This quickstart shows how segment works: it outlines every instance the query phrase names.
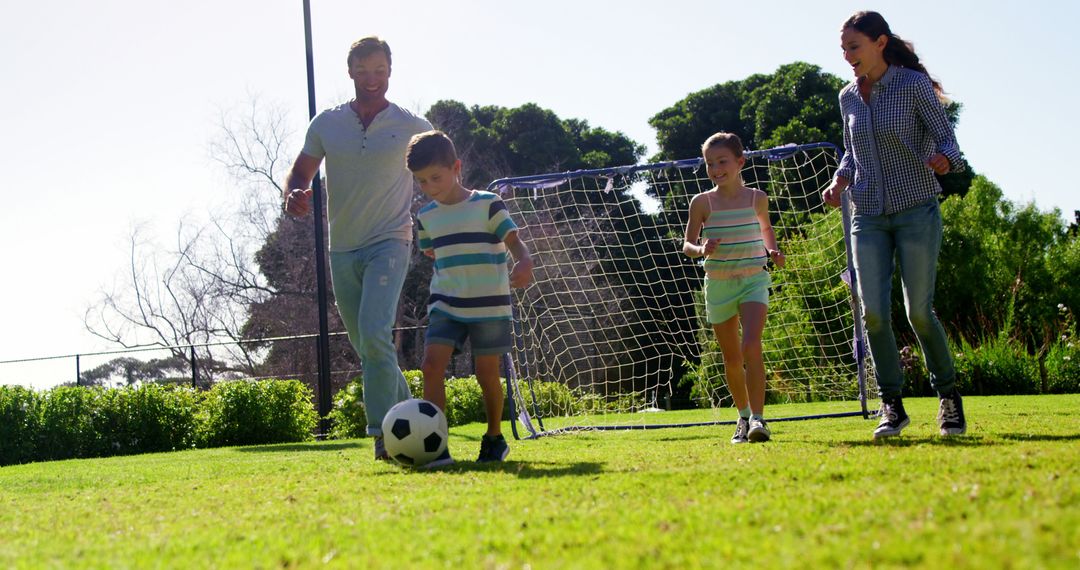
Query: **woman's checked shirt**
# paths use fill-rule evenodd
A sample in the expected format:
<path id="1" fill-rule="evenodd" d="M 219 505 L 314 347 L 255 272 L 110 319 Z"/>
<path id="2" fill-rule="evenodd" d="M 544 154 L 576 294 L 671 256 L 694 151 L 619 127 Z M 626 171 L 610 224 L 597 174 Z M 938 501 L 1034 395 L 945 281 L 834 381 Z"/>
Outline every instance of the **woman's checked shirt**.
<path id="1" fill-rule="evenodd" d="M 951 171 L 962 171 L 964 165 L 952 127 L 928 77 L 923 73 L 892 65 L 872 87 L 868 105 L 860 95 L 857 81 L 850 83 L 839 94 L 843 124 L 844 154 L 836 174 L 849 180 L 856 214 L 869 215 L 893 214 L 925 202 L 942 191 L 933 171 L 925 164 L 928 159 L 939 152 L 949 159 Z"/>

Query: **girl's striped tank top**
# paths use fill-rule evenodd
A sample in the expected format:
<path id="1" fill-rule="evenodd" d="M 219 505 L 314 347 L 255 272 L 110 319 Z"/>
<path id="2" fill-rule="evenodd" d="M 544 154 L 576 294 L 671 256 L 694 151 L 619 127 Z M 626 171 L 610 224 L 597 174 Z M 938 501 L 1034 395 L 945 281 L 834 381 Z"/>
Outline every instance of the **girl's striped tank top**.
<path id="1" fill-rule="evenodd" d="M 712 210 L 703 227 L 702 236 L 707 239 L 719 239 L 716 249 L 704 262 L 704 268 L 708 277 L 714 279 L 727 279 L 747 277 L 755 274 L 765 267 L 768 260 L 761 229 L 754 206 L 734 209 Z M 714 205 L 710 195 L 709 200 L 710 208 Z"/>

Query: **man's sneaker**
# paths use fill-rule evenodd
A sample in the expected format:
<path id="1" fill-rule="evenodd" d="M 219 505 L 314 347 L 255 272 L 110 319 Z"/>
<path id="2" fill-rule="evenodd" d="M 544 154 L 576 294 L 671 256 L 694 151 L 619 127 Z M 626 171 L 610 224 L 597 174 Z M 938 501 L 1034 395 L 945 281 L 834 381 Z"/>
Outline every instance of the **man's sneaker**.
<path id="1" fill-rule="evenodd" d="M 873 439 L 879 439 L 896 436 L 900 435 L 902 430 L 910 424 L 910 419 L 903 407 L 902 399 L 898 397 L 892 398 L 883 398 L 879 412 L 880 420 L 879 424 L 873 434 Z"/>
<path id="2" fill-rule="evenodd" d="M 966 420 L 963 408 L 961 396 L 955 388 L 952 391 L 944 395 L 940 396 L 939 412 L 937 417 L 941 435 L 963 435 L 966 431 Z"/>
<path id="3" fill-rule="evenodd" d="M 384 439 L 382 435 L 376 435 L 374 438 L 374 458 L 378 461 L 389 461 L 390 457 L 385 447 Z"/>
<path id="4" fill-rule="evenodd" d="M 735 432 L 731 439 L 731 444 L 737 444 L 748 443 L 748 432 L 750 428 L 749 419 L 747 418 L 740 417 L 737 422 Z"/>
<path id="5" fill-rule="evenodd" d="M 748 438 L 750 442 L 759 443 L 770 441 L 771 436 L 771 432 L 764 419 L 754 419 L 752 418 L 749 423 L 749 427 Z"/>
<path id="6" fill-rule="evenodd" d="M 510 451 L 509 447 L 503 435 L 494 436 L 484 435 L 481 442 L 481 447 L 477 462 L 501 462 L 507 457 Z"/>
<path id="7" fill-rule="evenodd" d="M 447 447 L 437 458 L 430 462 L 421 466 L 421 469 L 435 469 L 451 465 L 456 462 L 451 456 Z"/>

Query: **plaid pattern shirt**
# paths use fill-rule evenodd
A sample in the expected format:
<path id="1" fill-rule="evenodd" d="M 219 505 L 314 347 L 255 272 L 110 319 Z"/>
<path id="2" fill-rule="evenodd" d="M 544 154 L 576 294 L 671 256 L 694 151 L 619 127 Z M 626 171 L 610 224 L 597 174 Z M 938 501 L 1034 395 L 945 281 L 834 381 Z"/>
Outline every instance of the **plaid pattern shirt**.
<path id="1" fill-rule="evenodd" d="M 951 171 L 962 171 L 964 165 L 952 127 L 928 77 L 923 73 L 892 65 L 872 88 L 868 105 L 859 94 L 857 81 L 846 86 L 839 95 L 843 124 L 844 155 L 835 174 L 849 181 L 856 213 L 866 215 L 893 214 L 925 202 L 941 192 L 941 187 L 926 161 L 939 152 L 949 159 Z"/>

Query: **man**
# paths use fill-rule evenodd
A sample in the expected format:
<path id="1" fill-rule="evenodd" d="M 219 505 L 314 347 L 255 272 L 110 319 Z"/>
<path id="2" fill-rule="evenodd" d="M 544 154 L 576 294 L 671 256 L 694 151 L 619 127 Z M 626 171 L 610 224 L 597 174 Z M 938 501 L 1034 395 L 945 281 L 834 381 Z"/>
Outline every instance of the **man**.
<path id="1" fill-rule="evenodd" d="M 376 37 L 366 37 L 352 44 L 347 60 L 349 77 L 354 81 L 355 99 L 322 112 L 310 122 L 304 146 L 287 176 L 284 193 L 285 211 L 297 217 L 310 213 L 312 192 L 310 185 L 322 161 L 326 159 L 327 210 L 329 225 L 330 265 L 337 306 L 351 342 L 361 359 L 368 434 L 375 437 L 375 459 L 388 459 L 382 440 L 381 422 L 390 407 L 411 396 L 398 364 L 392 334 L 399 298 L 409 264 L 413 231 L 410 211 L 414 180 L 405 165 L 405 150 L 412 135 L 432 129 L 431 123 L 388 101 L 386 95 L 391 69 L 391 53 L 387 43 Z"/>

